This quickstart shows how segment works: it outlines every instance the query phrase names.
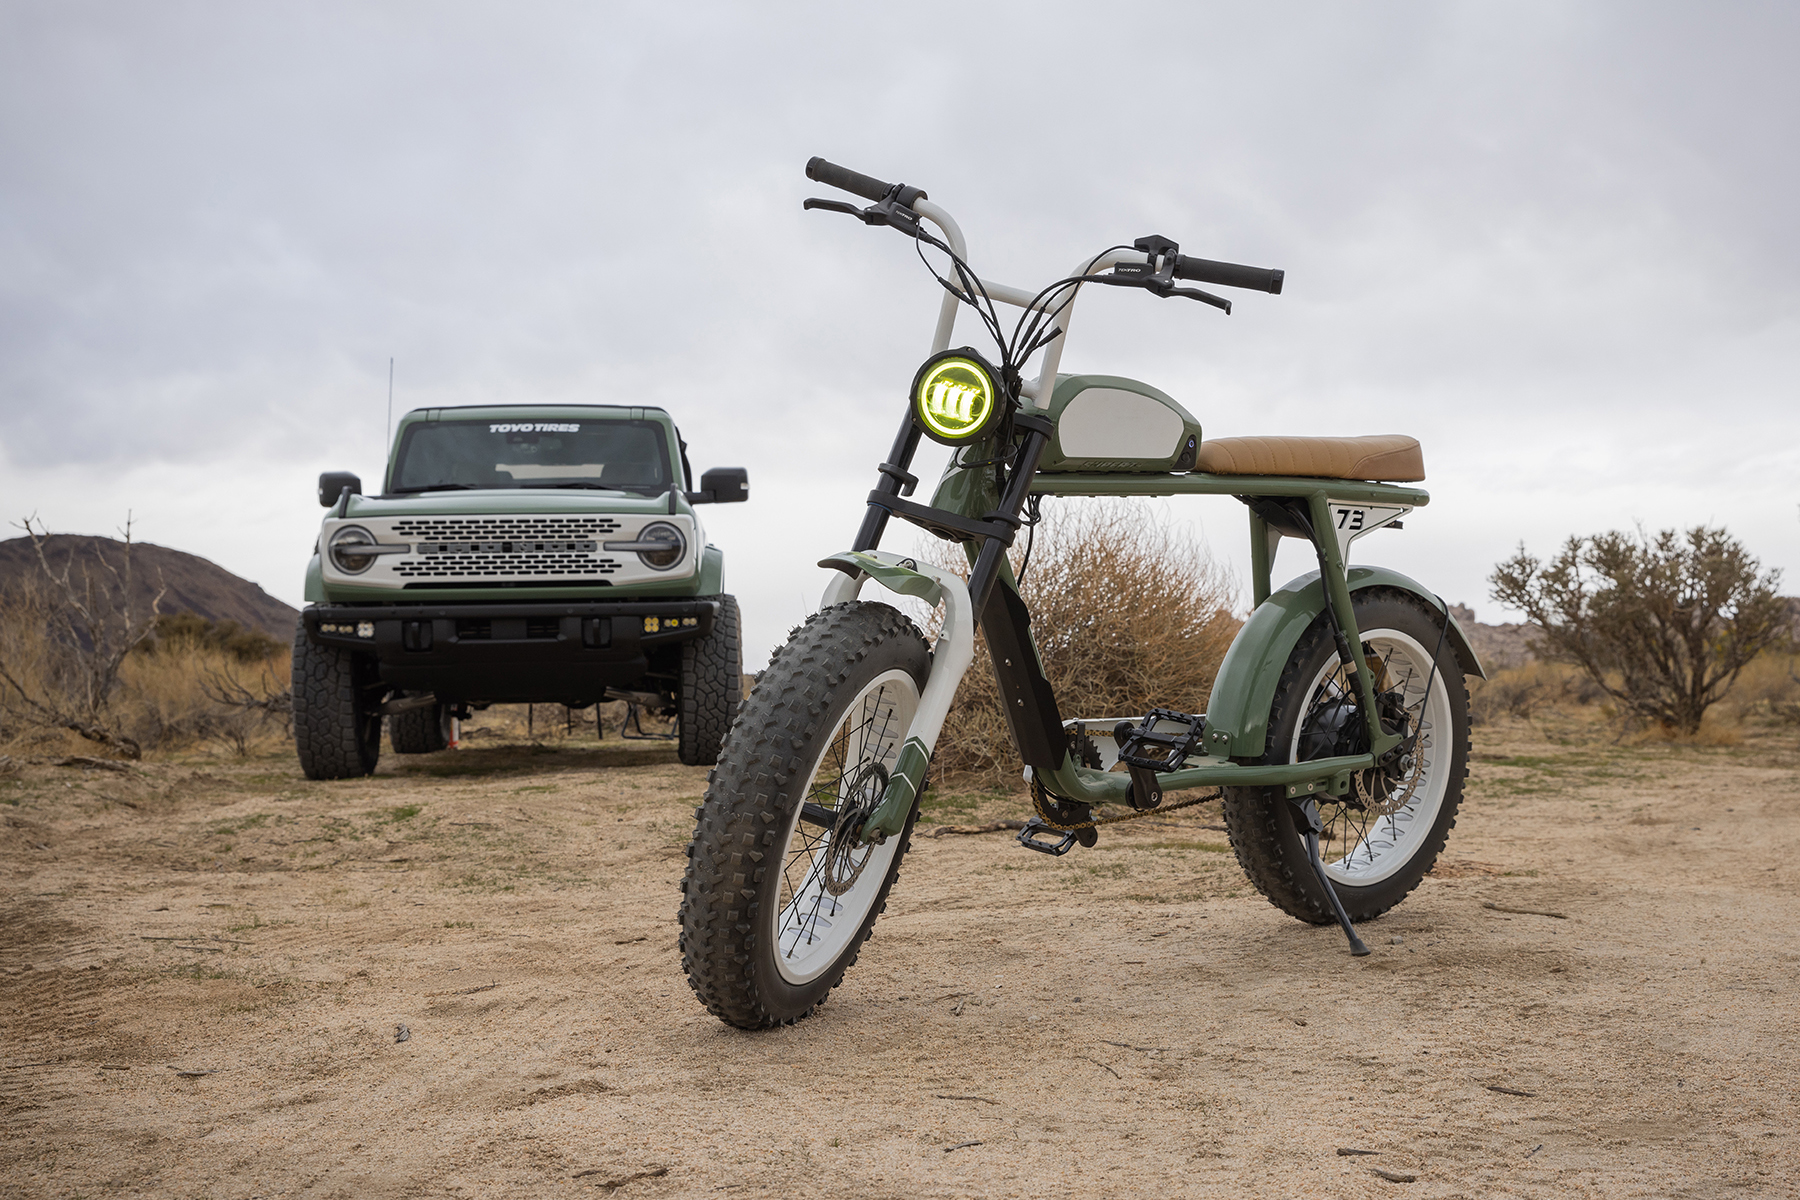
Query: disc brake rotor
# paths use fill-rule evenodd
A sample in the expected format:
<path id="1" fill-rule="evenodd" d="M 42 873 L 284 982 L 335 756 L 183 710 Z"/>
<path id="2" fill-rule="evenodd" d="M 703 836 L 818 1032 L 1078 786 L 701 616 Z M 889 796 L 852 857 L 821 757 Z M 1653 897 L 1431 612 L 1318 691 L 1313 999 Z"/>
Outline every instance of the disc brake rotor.
<path id="1" fill-rule="evenodd" d="M 856 769 L 844 790 L 818 871 L 819 882 L 828 894 L 838 897 L 854 887 L 873 855 L 874 845 L 861 845 L 857 836 L 862 827 L 874 813 L 885 793 L 889 777 L 885 768 L 879 763 L 869 762 Z"/>

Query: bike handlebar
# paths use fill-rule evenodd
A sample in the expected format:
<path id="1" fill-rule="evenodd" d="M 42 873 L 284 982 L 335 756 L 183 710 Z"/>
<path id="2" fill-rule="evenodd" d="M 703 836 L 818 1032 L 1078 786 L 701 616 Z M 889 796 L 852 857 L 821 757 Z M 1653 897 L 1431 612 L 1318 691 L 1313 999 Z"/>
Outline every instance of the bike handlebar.
<path id="1" fill-rule="evenodd" d="M 806 175 L 809 179 L 850 193 L 874 202 L 882 201 L 892 189 L 892 185 L 830 162 L 815 155 L 806 164 Z M 920 189 L 901 185 L 898 201 L 903 206 L 910 209 L 915 200 L 927 198 L 927 193 Z"/>
<path id="2" fill-rule="evenodd" d="M 1179 255 L 1172 274 L 1175 278 L 1277 294 L 1281 294 L 1285 272 L 1280 269 L 1268 269 Z"/>

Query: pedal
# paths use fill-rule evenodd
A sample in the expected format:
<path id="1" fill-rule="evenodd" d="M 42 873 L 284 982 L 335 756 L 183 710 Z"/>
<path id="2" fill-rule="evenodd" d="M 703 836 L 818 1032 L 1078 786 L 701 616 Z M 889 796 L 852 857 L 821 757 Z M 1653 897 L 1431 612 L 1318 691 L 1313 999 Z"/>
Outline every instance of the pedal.
<path id="1" fill-rule="evenodd" d="M 1016 838 L 1019 844 L 1029 849 L 1054 856 L 1063 856 L 1078 843 L 1078 831 L 1057 829 L 1034 815 L 1025 824 Z M 1040 841 L 1036 835 L 1041 834 L 1061 835 L 1056 842 Z"/>
<path id="2" fill-rule="evenodd" d="M 1119 760 L 1127 765 L 1132 782 L 1128 799 L 1132 807 L 1140 811 L 1156 808 L 1161 802 L 1163 793 L 1157 775 L 1181 769 L 1204 737 L 1205 714 L 1191 715 L 1154 707 L 1137 725 L 1122 720 L 1114 729 L 1114 738 L 1119 748 Z"/>

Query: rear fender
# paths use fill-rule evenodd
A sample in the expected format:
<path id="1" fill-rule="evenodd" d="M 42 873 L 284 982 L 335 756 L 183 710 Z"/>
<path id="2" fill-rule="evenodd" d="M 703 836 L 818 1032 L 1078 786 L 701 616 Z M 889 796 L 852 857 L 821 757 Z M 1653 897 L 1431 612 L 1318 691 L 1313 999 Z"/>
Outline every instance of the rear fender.
<path id="1" fill-rule="evenodd" d="M 1306 629 L 1327 610 L 1318 571 L 1294 578 L 1255 609 L 1223 658 L 1207 707 L 1205 748 L 1209 754 L 1241 761 L 1260 759 L 1266 748 L 1268 718 L 1282 669 Z M 1346 580 L 1352 593 L 1370 587 L 1388 587 L 1406 591 L 1420 598 L 1449 622 L 1445 638 L 1465 674 L 1487 677 L 1464 631 L 1435 594 L 1398 572 L 1378 567 L 1356 566 L 1349 569 Z"/>

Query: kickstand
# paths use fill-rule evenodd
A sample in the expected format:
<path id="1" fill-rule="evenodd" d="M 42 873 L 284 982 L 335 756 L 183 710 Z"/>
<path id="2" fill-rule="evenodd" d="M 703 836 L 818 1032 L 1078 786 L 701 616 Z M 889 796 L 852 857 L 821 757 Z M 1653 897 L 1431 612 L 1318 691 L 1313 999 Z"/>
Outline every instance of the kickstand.
<path id="1" fill-rule="evenodd" d="M 1312 869 L 1322 887 L 1339 923 L 1349 942 L 1352 955 L 1357 957 L 1370 955 L 1369 947 L 1360 939 L 1325 870 L 1320 851 L 1320 835 L 1324 827 L 1316 803 L 1312 796 L 1290 799 L 1295 812 L 1300 830 L 1305 840 Z"/>

